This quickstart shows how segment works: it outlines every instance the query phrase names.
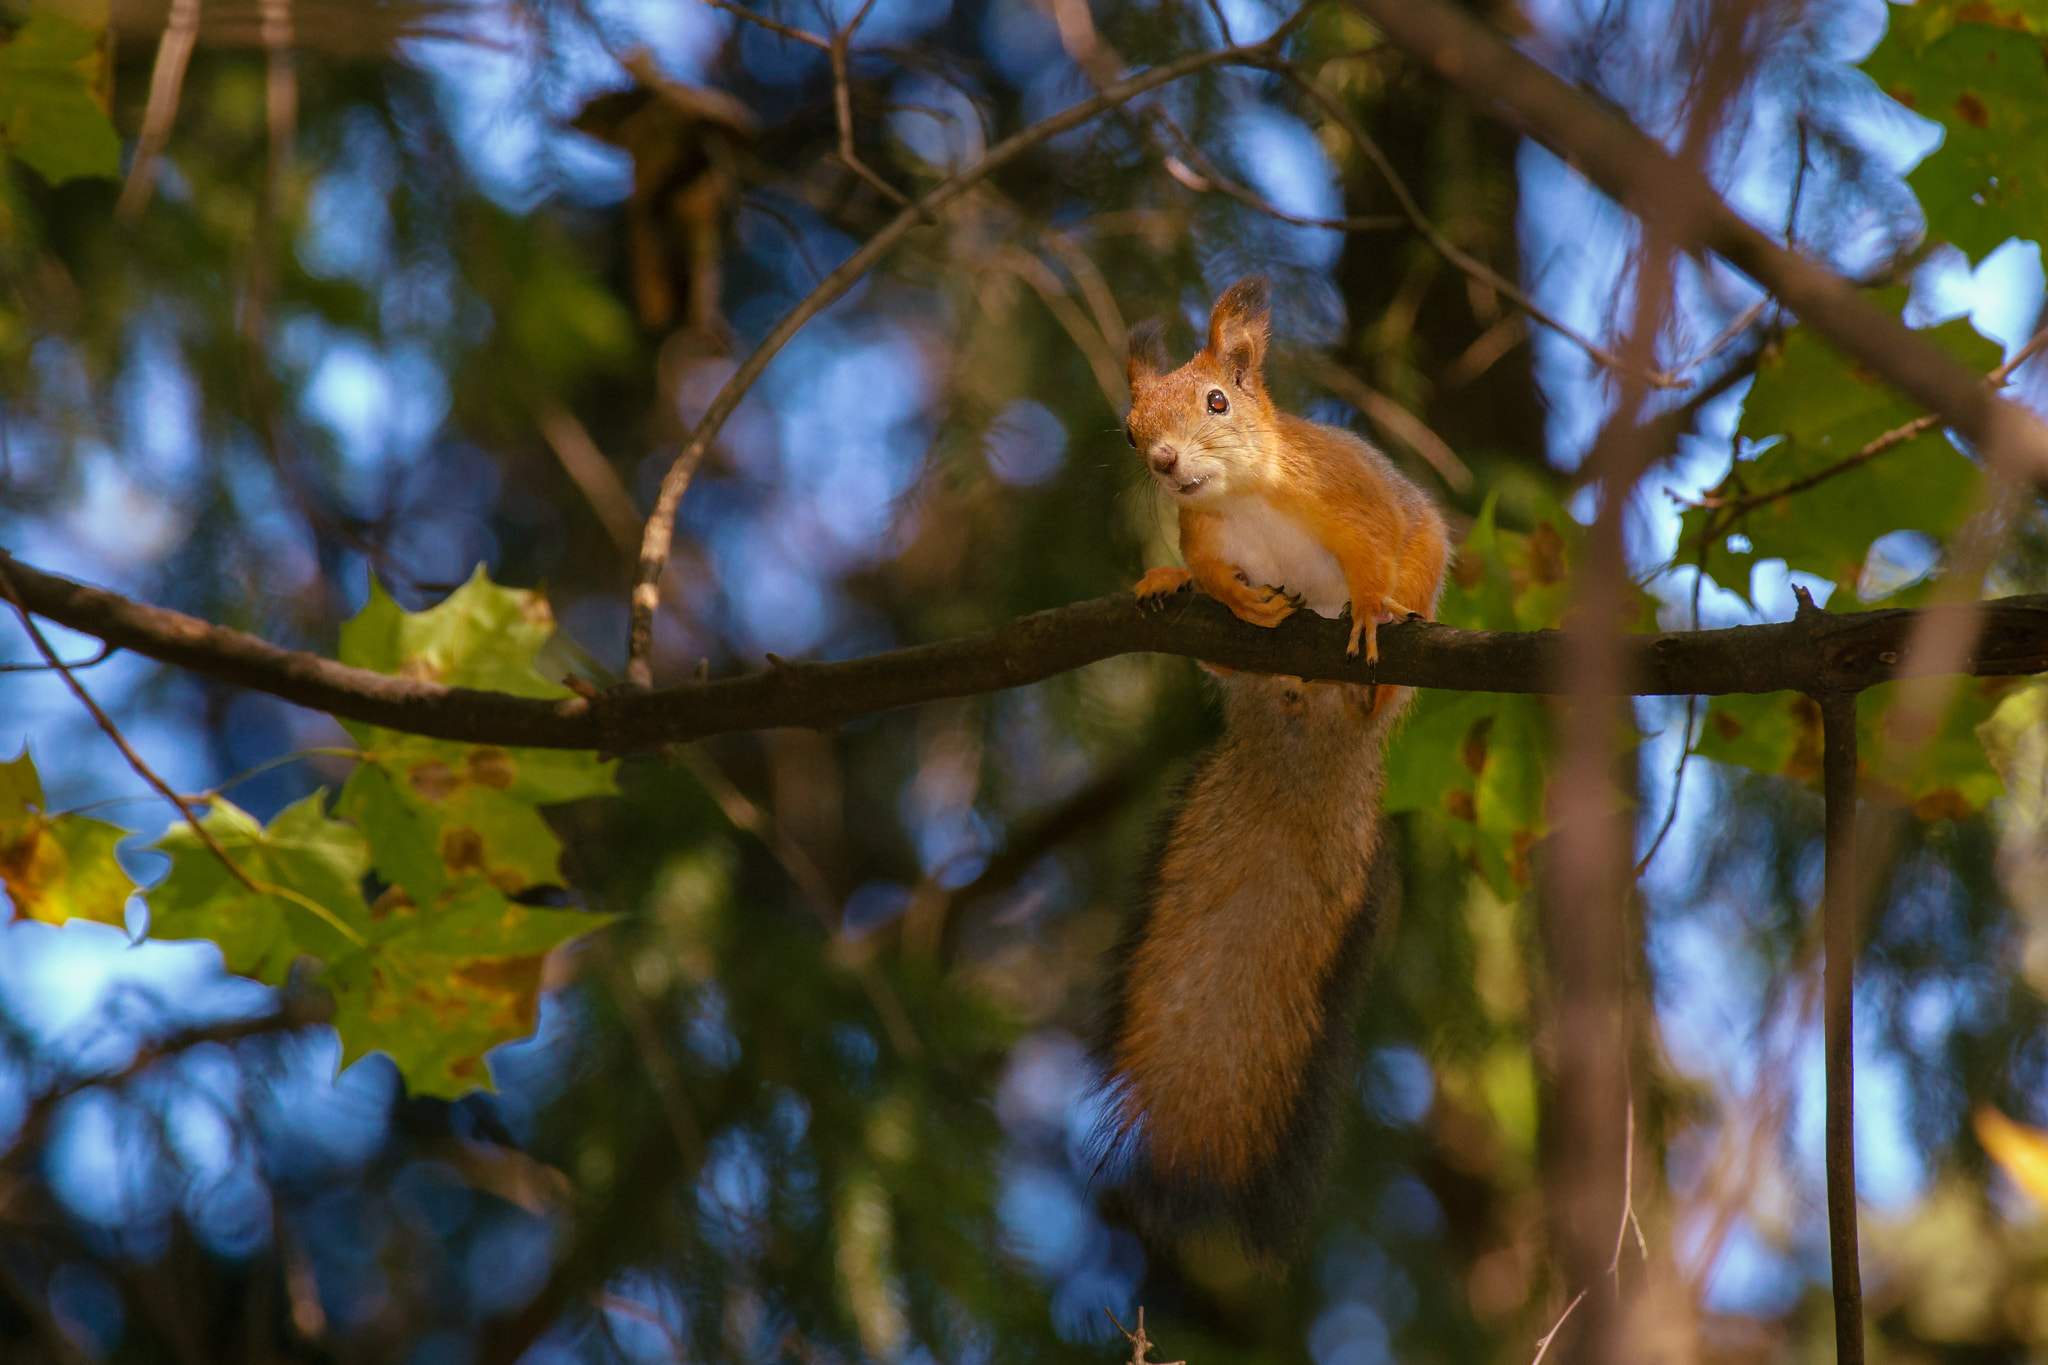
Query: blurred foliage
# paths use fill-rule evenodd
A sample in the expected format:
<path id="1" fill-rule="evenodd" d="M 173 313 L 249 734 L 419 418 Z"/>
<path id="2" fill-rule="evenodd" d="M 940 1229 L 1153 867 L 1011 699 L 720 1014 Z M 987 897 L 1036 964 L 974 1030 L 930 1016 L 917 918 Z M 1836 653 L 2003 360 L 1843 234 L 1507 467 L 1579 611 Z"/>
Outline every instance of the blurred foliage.
<path id="1" fill-rule="evenodd" d="M 1424 693 L 1389 752 L 1390 817 L 1403 874 L 1362 1025 L 1354 1116 L 1299 1265 L 1263 1276 L 1225 1248 L 1155 1247 L 1097 1215 L 1081 1139 L 1094 993 L 1157 814 L 1217 717 L 1192 666 L 1115 659 L 1028 690 L 870 717 L 829 735 L 773 731 L 614 764 L 594 756 L 455 745 L 307 716 L 121 658 L 79 674 L 191 781 L 243 882 L 180 819 L 156 819 L 155 856 L 78 807 L 136 787 L 54 679 L 8 674 L 0 712 L 33 717 L 29 755 L 0 767 L 0 876 L 20 920 L 122 924 L 209 941 L 227 970 L 291 993 L 324 989 L 339 1039 L 319 1030 L 218 1032 L 247 1011 L 231 980 L 104 1005 L 104 1038 L 60 1036 L 0 982 L 0 1354 L 14 1360 L 985 1360 L 1120 1354 L 1104 1310 L 1146 1309 L 1162 1355 L 1223 1364 L 1527 1360 L 1565 1290 L 1543 1231 L 1552 995 L 1530 890 L 1545 853 L 1549 703 Z M 824 54 L 706 9 L 662 31 L 609 6 L 296 3 L 289 64 L 263 51 L 260 6 L 206 5 L 154 191 L 133 225 L 116 223 L 120 149 L 138 137 L 164 11 L 0 4 L 0 532 L 26 558 L 381 672 L 541 697 L 610 678 L 634 548 L 614 516 L 644 513 L 661 470 L 738 356 L 897 209 L 842 161 Z M 817 317 L 763 377 L 693 482 L 667 584 L 656 660 L 663 677 L 744 668 L 769 649 L 837 658 L 961 633 L 1115 589 L 1172 555 L 1171 526 L 1120 434 L 1125 325 L 1162 316 L 1183 353 L 1215 289 L 1264 268 L 1280 302 L 1272 381 L 1292 409 L 1364 424 L 1319 383 L 1316 356 L 1407 408 L 1471 467 L 1468 491 L 1416 463 L 1464 542 L 1441 617 L 1458 626 L 1542 630 L 1565 623 L 1580 527 L 1547 442 L 1557 404 L 1608 403 L 1603 373 L 1402 225 L 1399 199 L 1370 157 L 1308 99 L 1268 74 L 1207 73 L 1024 156 Z M 1794 1130 L 1815 962 L 1818 730 L 1810 701 L 1714 698 L 1696 737 L 1643 738 L 1637 780 L 1669 792 L 1651 760 L 1691 748 L 1685 819 L 1642 888 L 1642 1120 L 1652 1238 L 1684 1260 L 1714 1350 L 1732 1359 L 1818 1355 L 1826 1340 L 1812 1175 Z M 2044 1330 L 2040 1223 L 2001 1203 L 1966 1119 L 1980 1107 L 2048 1119 L 2048 757 L 2039 684 L 1968 687 L 1913 773 L 1871 772 L 1869 806 L 1905 814 L 1865 950 L 1875 1056 L 1898 1082 L 1919 1201 L 1871 1230 L 1871 1305 L 1896 1359 L 2020 1358 Z M 1772 494 L 1737 518 L 1686 511 L 1658 597 L 1694 602 L 1711 583 L 1761 605 L 1760 564 L 1855 597 L 1913 602 L 1975 495 L 1972 453 L 1934 429 L 1841 470 L 1847 457 L 1916 414 L 1800 328 L 1766 318 L 1711 355 L 1673 350 L 1690 383 L 1754 368 L 1718 498 Z M 857 155 L 903 194 L 1087 92 L 1069 13 L 1022 0 L 882 1 L 855 37 L 848 101 Z M 2042 233 L 2039 5 L 1887 5 L 1891 28 L 1862 70 L 1945 138 L 1907 179 L 1927 228 L 1973 259 Z M 1542 157 L 1435 85 L 1339 6 L 1319 8 L 1289 50 L 1369 130 L 1423 212 L 1462 249 L 1584 323 L 1582 257 L 1522 257 L 1547 241 L 1524 197 Z M 1828 5 L 1759 37 L 1748 100 L 1730 116 L 1798 122 L 1801 247 L 1894 284 L 1918 260 L 1911 200 L 1861 137 L 1896 108 L 1831 47 Z M 1705 9 L 1623 4 L 1511 19 L 1586 86 L 1658 128 L 1681 90 Z M 1122 3 L 1091 7 L 1099 40 L 1132 65 L 1279 17 L 1254 4 Z M 1386 220 L 1341 235 L 1287 226 L 1166 167 L 1169 122 L 1208 158 L 1270 199 L 1324 185 L 1314 215 Z M 91 948 L 151 960 L 93 923 L 7 931 L 20 960 Z M 2035 510 L 2018 516 L 1999 591 L 2036 589 L 2048 552 Z M 1695 343 L 1748 299 L 1702 273 Z M 1737 1037 L 1744 1065 L 1672 1054 L 1661 1037 Z M 1928 335 L 1987 372 L 1996 349 L 1965 321 Z M 1711 976 L 1735 1024 L 1686 1025 L 1686 994 Z M 1741 1263 L 1772 1283 L 1745 1300 L 1712 1277 Z M 1890 696 L 1865 696 L 1867 751 L 1880 753 Z"/>

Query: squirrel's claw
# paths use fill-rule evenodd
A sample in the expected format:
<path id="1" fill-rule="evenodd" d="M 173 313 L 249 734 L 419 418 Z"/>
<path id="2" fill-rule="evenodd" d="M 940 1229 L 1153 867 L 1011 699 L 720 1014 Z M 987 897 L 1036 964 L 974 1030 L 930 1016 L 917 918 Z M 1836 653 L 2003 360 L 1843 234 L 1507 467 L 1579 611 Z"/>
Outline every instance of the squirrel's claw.
<path id="1" fill-rule="evenodd" d="M 1141 609 L 1155 611 L 1165 608 L 1167 596 L 1191 589 L 1194 580 L 1188 570 L 1162 565 L 1148 571 L 1135 586 L 1133 590 Z"/>

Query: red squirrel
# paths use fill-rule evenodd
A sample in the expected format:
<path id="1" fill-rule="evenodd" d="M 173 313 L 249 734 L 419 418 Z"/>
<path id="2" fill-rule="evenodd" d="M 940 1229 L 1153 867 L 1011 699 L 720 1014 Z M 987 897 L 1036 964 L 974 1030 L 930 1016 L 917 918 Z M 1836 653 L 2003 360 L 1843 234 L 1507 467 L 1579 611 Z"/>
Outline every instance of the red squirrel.
<path id="1" fill-rule="evenodd" d="M 1225 734 L 1189 777 L 1119 949 L 1098 1055 L 1106 1075 L 1105 1175 L 1145 1230 L 1169 1235 L 1217 1225 L 1257 1254 L 1281 1253 L 1296 1243 L 1327 1158 L 1358 994 L 1368 963 L 1382 876 L 1382 744 L 1413 690 L 1214 670 L 1223 692 Z M 1133 330 L 1128 371 L 1133 400 L 1126 435 L 1177 510 L 1184 569 L 1154 568 L 1135 587 L 1141 602 L 1162 606 L 1168 594 L 1198 587 L 1250 623 L 1272 627 L 1301 607 L 1335 618 L 1351 604 L 1349 653 L 1376 660 L 1379 624 L 1435 612 L 1449 554 L 1445 522 L 1430 497 L 1355 434 L 1276 410 L 1261 374 L 1271 328 L 1267 283 L 1257 275 L 1237 282 L 1214 304 L 1206 347 L 1168 373 L 1158 324 Z"/>

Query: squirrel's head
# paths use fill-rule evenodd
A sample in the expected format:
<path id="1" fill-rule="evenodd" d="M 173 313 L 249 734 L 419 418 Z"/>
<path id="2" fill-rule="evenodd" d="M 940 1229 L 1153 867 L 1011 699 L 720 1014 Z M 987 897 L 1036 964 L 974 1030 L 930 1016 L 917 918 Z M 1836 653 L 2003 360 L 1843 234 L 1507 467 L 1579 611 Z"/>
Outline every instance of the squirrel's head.
<path id="1" fill-rule="evenodd" d="M 1277 418 L 1263 383 L 1262 366 L 1270 333 L 1269 287 L 1264 276 L 1253 275 L 1236 282 L 1216 301 L 1210 318 L 1208 344 L 1183 366 L 1167 373 L 1162 326 L 1156 319 L 1141 323 L 1131 331 L 1128 371 L 1133 401 L 1126 427 L 1127 440 L 1145 459 L 1154 479 L 1177 503 L 1189 506 L 1211 505 L 1233 493 L 1249 492 L 1260 480 L 1275 448 Z"/>

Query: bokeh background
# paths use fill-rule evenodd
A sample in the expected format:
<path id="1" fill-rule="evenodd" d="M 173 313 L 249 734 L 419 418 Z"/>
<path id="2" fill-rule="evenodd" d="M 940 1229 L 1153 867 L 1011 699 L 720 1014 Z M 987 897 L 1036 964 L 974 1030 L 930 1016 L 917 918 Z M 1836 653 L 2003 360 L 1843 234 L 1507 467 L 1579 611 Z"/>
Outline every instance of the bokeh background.
<path id="1" fill-rule="evenodd" d="M 365 1360 L 455 1365 L 490 1359 L 504 1322 L 541 1315 L 529 1361 L 1111 1358 L 1139 1305 L 1169 1360 L 1525 1361 L 1563 1303 L 1542 1231 L 1543 974 L 1527 902 L 1467 868 L 1440 812 L 1395 817 L 1406 888 L 1371 988 L 1335 1178 L 1293 1272 L 1275 1279 L 1218 1250 L 1164 1257 L 1098 1214 L 1089 1184 L 1087 1026 L 1149 829 L 1216 714 L 1192 664 L 1129 656 L 1025 690 L 867 718 L 836 732 L 738 735 L 621 767 L 622 797 L 555 810 L 575 903 L 624 917 L 556 960 L 535 1038 L 492 1053 L 493 1094 L 412 1099 L 384 1057 L 349 1066 L 321 1027 L 153 1053 L 154 1040 L 267 1008 L 209 944 L 138 941 L 100 924 L 0 928 L 0 1349 L 44 1360 Z M 259 5 L 206 1 L 176 120 L 140 215 L 117 218 L 118 181 L 47 182 L 11 163 L 0 186 L 0 539 L 23 561 L 323 653 L 377 579 L 407 608 L 437 602 L 481 562 L 497 582 L 544 589 L 578 660 L 619 671 L 636 524 L 681 440 L 736 361 L 896 207 L 841 161 L 826 57 L 696 0 L 294 0 L 290 60 L 265 50 Z M 1590 517 L 1571 475 L 1615 401 L 1603 366 L 1434 251 L 1343 131 L 1271 74 L 1223 69 L 1147 97 L 1196 150 L 1136 114 L 1095 120 L 992 179 L 802 330 L 740 407 L 687 496 L 656 642 L 659 677 L 877 652 L 1115 590 L 1171 555 L 1171 521 L 1121 439 L 1121 330 L 1155 313 L 1189 349 L 1216 290 L 1257 269 L 1277 288 L 1275 388 L 1292 407 L 1380 438 L 1466 527 L 1483 510 L 1526 532 L 1556 503 Z M 1819 893 L 1819 799 L 1798 783 L 1691 759 L 1684 700 L 1640 701 L 1641 853 L 1676 811 L 1640 883 L 1641 1058 L 1655 1073 L 1643 1204 L 1693 1291 L 1705 1355 L 1747 1361 L 1826 1353 L 1817 974 L 1807 916 Z M 2048 1226 L 1968 1136 L 1975 1104 L 2048 1121 L 2048 901 L 2039 780 L 1977 815 L 1918 826 L 1863 965 L 1857 1050 L 1867 1292 L 1888 1360 L 2018 1360 L 2048 1333 Z M 1854 68 L 1886 31 L 1885 0 L 1810 0 L 1773 9 L 1707 165 L 1735 204 L 1846 274 L 1908 287 L 1916 326 L 1962 317 L 2010 353 L 2035 331 L 2044 296 L 2039 245 L 2014 239 L 1979 261 L 1929 246 L 1905 175 L 1941 136 Z M 1467 107 L 1333 6 L 1298 38 L 1440 230 L 1586 338 L 1610 344 L 1631 307 L 1634 223 L 1557 159 Z M 1090 95 L 1068 0 L 873 0 L 851 58 L 858 149 L 879 177 L 914 194 L 1015 128 Z M 79 673 L 159 774 L 267 816 L 348 771 L 331 719 L 118 654 Z M 1937 548 L 1917 531 L 1885 538 L 1853 591 L 1764 562 L 1749 583 L 1703 582 L 1679 551 L 1679 505 L 1728 473 L 1747 378 L 1707 399 L 1629 509 L 1629 560 L 1667 629 L 1789 617 L 1792 584 L 1875 599 L 1925 578 Z M 1528 52 L 1675 143 L 1705 7 L 1658 0 L 1528 0 L 1485 12 Z M 55 677 L 0 675 L 0 757 L 31 748 L 53 800 L 137 829 L 123 860 L 146 883 L 166 862 L 143 846 L 170 820 Z M 1785 324 L 1733 271 L 1688 260 L 1661 353 L 1693 402 Z M 1269 33 L 1286 15 L 1261 0 L 1102 0 L 1091 25 L 1130 64 Z M 113 0 L 112 114 L 139 129 L 165 5 Z M 762 12 L 821 36 L 854 18 L 849 0 L 786 0 Z M 1419 417 L 1461 463 L 1422 459 L 1382 403 Z M 34 658 L 9 618 L 0 660 Z"/>

